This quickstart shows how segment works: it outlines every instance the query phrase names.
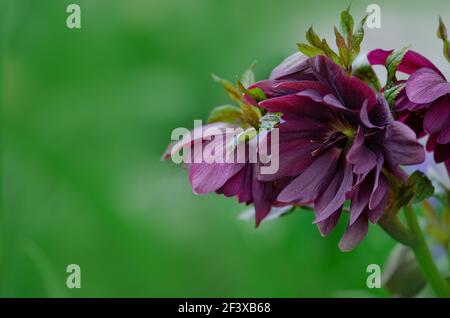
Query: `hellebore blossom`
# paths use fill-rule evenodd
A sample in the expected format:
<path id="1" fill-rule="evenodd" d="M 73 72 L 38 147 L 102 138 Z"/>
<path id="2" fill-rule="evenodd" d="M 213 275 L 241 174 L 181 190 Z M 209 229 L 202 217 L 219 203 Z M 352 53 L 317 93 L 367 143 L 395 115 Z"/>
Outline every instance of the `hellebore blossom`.
<path id="1" fill-rule="evenodd" d="M 279 125 L 280 133 L 280 168 L 276 174 L 259 176 L 262 181 L 273 181 L 286 177 L 294 178 L 278 195 L 278 201 L 302 204 L 314 203 L 316 217 L 315 221 L 322 235 L 327 235 L 335 226 L 343 210 L 344 201 L 351 200 L 349 224 L 339 245 L 342 250 L 352 250 L 361 240 L 368 230 L 368 220 L 375 223 L 381 218 L 387 203 L 389 190 L 388 173 L 402 178 L 397 165 L 416 165 L 424 160 L 424 152 L 422 147 L 416 140 L 414 132 L 404 124 L 393 120 L 387 103 L 382 95 L 377 96 L 369 86 L 357 78 L 346 74 L 343 69 L 329 58 L 321 55 L 308 59 L 296 54 L 285 61 L 273 71 L 270 79 L 252 85 L 262 89 L 268 98 L 258 105 L 270 112 L 282 112 L 282 121 Z"/>
<path id="2" fill-rule="evenodd" d="M 258 179 L 261 169 L 258 154 L 261 139 L 264 139 L 264 131 L 260 132 L 257 136 L 241 143 L 244 147 L 242 152 L 239 152 L 239 145 L 230 152 L 230 144 L 227 140 L 235 140 L 245 132 L 236 125 L 220 122 L 197 128 L 187 134 L 179 141 L 169 145 L 162 159 L 168 159 L 185 147 L 189 152 L 190 161 L 185 163 L 185 167 L 189 169 L 189 181 L 194 194 L 202 194 L 213 193 L 222 194 L 227 197 L 236 197 L 239 203 L 253 204 L 255 212 L 255 219 L 256 227 L 267 216 L 273 207 L 280 207 L 288 205 L 277 201 L 277 196 L 289 178 L 282 178 L 274 182 L 266 182 Z M 219 162 L 214 162 L 211 158 L 218 155 L 224 158 Z M 198 142 L 203 145 L 201 151 L 196 151 L 195 146 Z M 254 156 L 257 160 L 251 161 L 251 151 L 255 151 Z M 248 96 L 242 96 L 248 101 L 256 102 Z M 231 158 L 226 158 L 231 154 Z"/>
<path id="3" fill-rule="evenodd" d="M 418 53 L 413 51 L 408 51 L 405 55 L 400 64 L 398 70 L 407 74 L 410 76 L 406 82 L 401 82 L 404 86 L 396 98 L 393 110 L 397 115 L 399 120 L 411 127 L 416 133 L 419 138 L 429 133 L 426 150 L 434 152 L 434 157 L 436 162 L 445 162 L 448 171 L 450 171 L 450 83 L 446 80 L 444 76 L 434 64 Z M 368 58 L 372 65 L 385 65 L 387 58 L 393 52 L 378 49 L 369 53 Z"/>

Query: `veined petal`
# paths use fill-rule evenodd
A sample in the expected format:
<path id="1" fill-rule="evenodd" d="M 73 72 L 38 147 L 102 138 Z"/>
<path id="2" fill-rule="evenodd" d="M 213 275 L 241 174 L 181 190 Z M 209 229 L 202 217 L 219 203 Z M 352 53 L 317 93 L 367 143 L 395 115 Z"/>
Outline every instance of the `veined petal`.
<path id="1" fill-rule="evenodd" d="M 440 75 L 433 70 L 426 68 L 422 68 L 411 75 L 407 82 L 406 88 L 406 92 L 408 97 L 412 102 L 421 104 L 428 103 L 432 102 L 436 100 L 440 97 L 450 93 L 450 84 Z"/>

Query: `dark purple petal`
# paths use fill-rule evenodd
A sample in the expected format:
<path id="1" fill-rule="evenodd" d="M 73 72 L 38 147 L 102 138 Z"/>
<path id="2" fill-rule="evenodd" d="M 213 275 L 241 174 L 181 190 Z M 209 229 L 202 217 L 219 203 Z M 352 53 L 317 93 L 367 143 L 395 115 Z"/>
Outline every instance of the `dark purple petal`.
<path id="1" fill-rule="evenodd" d="M 425 158 L 425 153 L 423 147 L 416 139 L 415 133 L 409 127 L 402 123 L 397 121 L 395 121 L 386 127 L 386 134 L 384 140 L 384 146 L 386 150 L 386 154 L 390 159 L 393 164 L 399 164 L 410 165 L 422 163 Z"/>
<path id="2" fill-rule="evenodd" d="M 365 100 L 367 100 L 370 110 L 375 103 L 376 99 L 374 91 L 365 83 L 356 77 L 346 75 L 340 66 L 336 65 L 330 58 L 320 55 L 308 60 L 308 61 L 316 77 L 323 83 L 328 86 L 333 93 L 344 106 L 349 109 L 360 109 Z"/>
<path id="3" fill-rule="evenodd" d="M 335 227 L 336 226 L 341 214 L 342 209 L 340 207 L 339 209 L 329 216 L 328 218 L 321 222 L 317 223 L 317 226 L 321 235 L 323 236 L 327 236 Z"/>
<path id="4" fill-rule="evenodd" d="M 448 128 L 450 124 L 450 96 L 441 98 L 431 105 L 427 111 L 424 118 L 424 127 L 425 131 L 431 134 L 437 133 L 445 128 Z"/>
<path id="5" fill-rule="evenodd" d="M 450 124 L 449 124 L 440 132 L 438 138 L 437 137 L 437 142 L 440 144 L 445 144 L 450 143 Z M 447 121 L 447 123 L 449 123 L 450 121 Z"/>
<path id="6" fill-rule="evenodd" d="M 350 251 L 354 249 L 365 236 L 368 230 L 368 221 L 366 216 L 363 213 L 353 224 L 348 226 L 344 234 L 339 243 L 339 248 L 343 251 Z"/>
<path id="7" fill-rule="evenodd" d="M 406 92 L 408 97 L 412 102 L 421 104 L 428 103 L 432 102 L 436 100 L 440 97 L 450 93 L 450 84 L 440 75 L 433 70 L 426 68 L 422 68 L 411 75 L 407 82 L 406 88 Z"/>
<path id="8" fill-rule="evenodd" d="M 336 150 L 332 150 L 319 157 L 285 188 L 278 196 L 278 201 L 283 202 L 291 202 L 295 201 L 302 202 L 308 202 L 314 200 L 327 186 L 332 176 L 334 175 L 336 167 L 336 161 L 341 151 Z"/>
<path id="9" fill-rule="evenodd" d="M 317 144 L 311 143 L 309 139 L 302 139 L 296 138 L 289 141 L 280 141 L 279 148 L 279 153 L 280 159 L 278 171 L 273 174 L 260 174 L 259 179 L 263 181 L 273 181 L 285 176 L 297 176 L 308 166 L 309 166 L 313 159 L 311 153 L 318 147 Z"/>
<path id="10" fill-rule="evenodd" d="M 259 103 L 259 106 L 268 110 L 272 112 L 280 112 L 287 115 L 295 115 L 301 117 L 305 116 L 306 117 L 313 118 L 319 121 L 328 122 L 337 116 L 330 109 L 327 105 L 317 102 L 316 102 L 307 96 L 303 96 L 296 94 L 284 95 L 286 96 L 277 97 L 266 100 Z"/>
<path id="11" fill-rule="evenodd" d="M 354 165 L 353 172 L 357 174 L 366 174 L 376 166 L 377 160 L 377 155 L 364 145 L 364 136 L 363 129 L 359 128 L 351 148 L 347 154 L 347 158 L 346 158 L 348 162 Z"/>
<path id="12" fill-rule="evenodd" d="M 356 193 L 352 198 L 350 208 L 350 219 L 349 224 L 352 225 L 360 216 L 367 206 L 372 192 L 373 186 L 370 180 L 368 179 L 359 185 L 358 189 Z"/>
<path id="13" fill-rule="evenodd" d="M 352 186 L 353 180 L 352 166 L 344 160 L 342 164 L 338 168 L 338 174 L 334 178 L 339 177 L 339 184 L 336 191 L 333 196 L 331 201 L 327 204 L 325 208 L 319 210 L 316 206 L 316 218 L 314 224 L 320 222 L 326 219 L 343 205 L 346 199 L 346 193 L 350 190 Z"/>

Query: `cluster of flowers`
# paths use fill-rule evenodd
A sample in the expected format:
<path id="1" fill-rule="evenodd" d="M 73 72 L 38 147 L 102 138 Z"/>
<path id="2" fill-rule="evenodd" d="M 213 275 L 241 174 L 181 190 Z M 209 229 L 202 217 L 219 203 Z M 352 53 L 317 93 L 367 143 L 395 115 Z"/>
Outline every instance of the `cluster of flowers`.
<path id="1" fill-rule="evenodd" d="M 240 107 L 224 107 L 214 111 L 209 124 L 226 132 L 225 127 L 238 126 L 265 134 L 270 141 L 271 129 L 279 129 L 279 170 L 272 174 L 260 174 L 262 163 L 245 162 L 237 163 L 188 163 L 190 185 L 196 194 L 215 193 L 236 197 L 239 202 L 254 205 L 256 226 L 268 215 L 273 207 L 308 206 L 314 209 L 316 225 L 323 236 L 327 235 L 336 225 L 342 213 L 349 212 L 349 223 L 338 246 L 345 251 L 353 249 L 366 235 L 369 221 L 376 224 L 384 214 L 393 194 L 391 182 L 403 182 L 407 177 L 400 165 L 417 165 L 425 160 L 425 150 L 419 139 L 428 135 L 426 150 L 434 152 L 435 162 L 444 162 L 450 171 L 450 85 L 436 66 L 420 54 L 406 49 L 388 51 L 377 49 L 366 55 L 366 64 L 357 66 L 360 45 L 364 32 L 364 18 L 354 32 L 352 16 L 347 11 L 342 14 L 341 31 L 335 29 L 338 54 L 331 50 L 325 40 L 319 38 L 311 27 L 307 34 L 308 44 L 299 44 L 300 51 L 289 57 L 273 70 L 269 78 L 249 85 L 238 81 L 237 85 L 217 78 Z M 389 73 L 385 87 L 381 87 L 371 65 L 384 65 Z M 164 157 L 169 159 L 174 150 L 186 145 L 186 139 L 169 146 Z M 210 138 L 188 139 L 189 147 L 199 142 L 206 144 L 212 142 Z M 441 22 L 439 35 L 448 45 L 446 29 Z M 410 78 L 401 81 L 396 78 L 396 71 L 408 74 Z M 268 117 L 271 127 L 267 133 Z"/>

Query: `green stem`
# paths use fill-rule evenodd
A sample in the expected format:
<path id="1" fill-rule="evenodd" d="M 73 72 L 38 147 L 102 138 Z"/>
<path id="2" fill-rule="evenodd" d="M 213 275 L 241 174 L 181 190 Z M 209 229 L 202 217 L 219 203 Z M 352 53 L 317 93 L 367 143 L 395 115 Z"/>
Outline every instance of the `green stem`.
<path id="1" fill-rule="evenodd" d="M 440 273 L 435 263 L 429 250 L 422 231 L 418 222 L 418 220 L 411 206 L 409 205 L 404 208 L 405 215 L 411 232 L 414 235 L 415 239 L 410 246 L 414 252 L 415 255 L 423 274 L 438 297 L 443 297 L 450 298 L 450 288 L 445 279 Z"/>

